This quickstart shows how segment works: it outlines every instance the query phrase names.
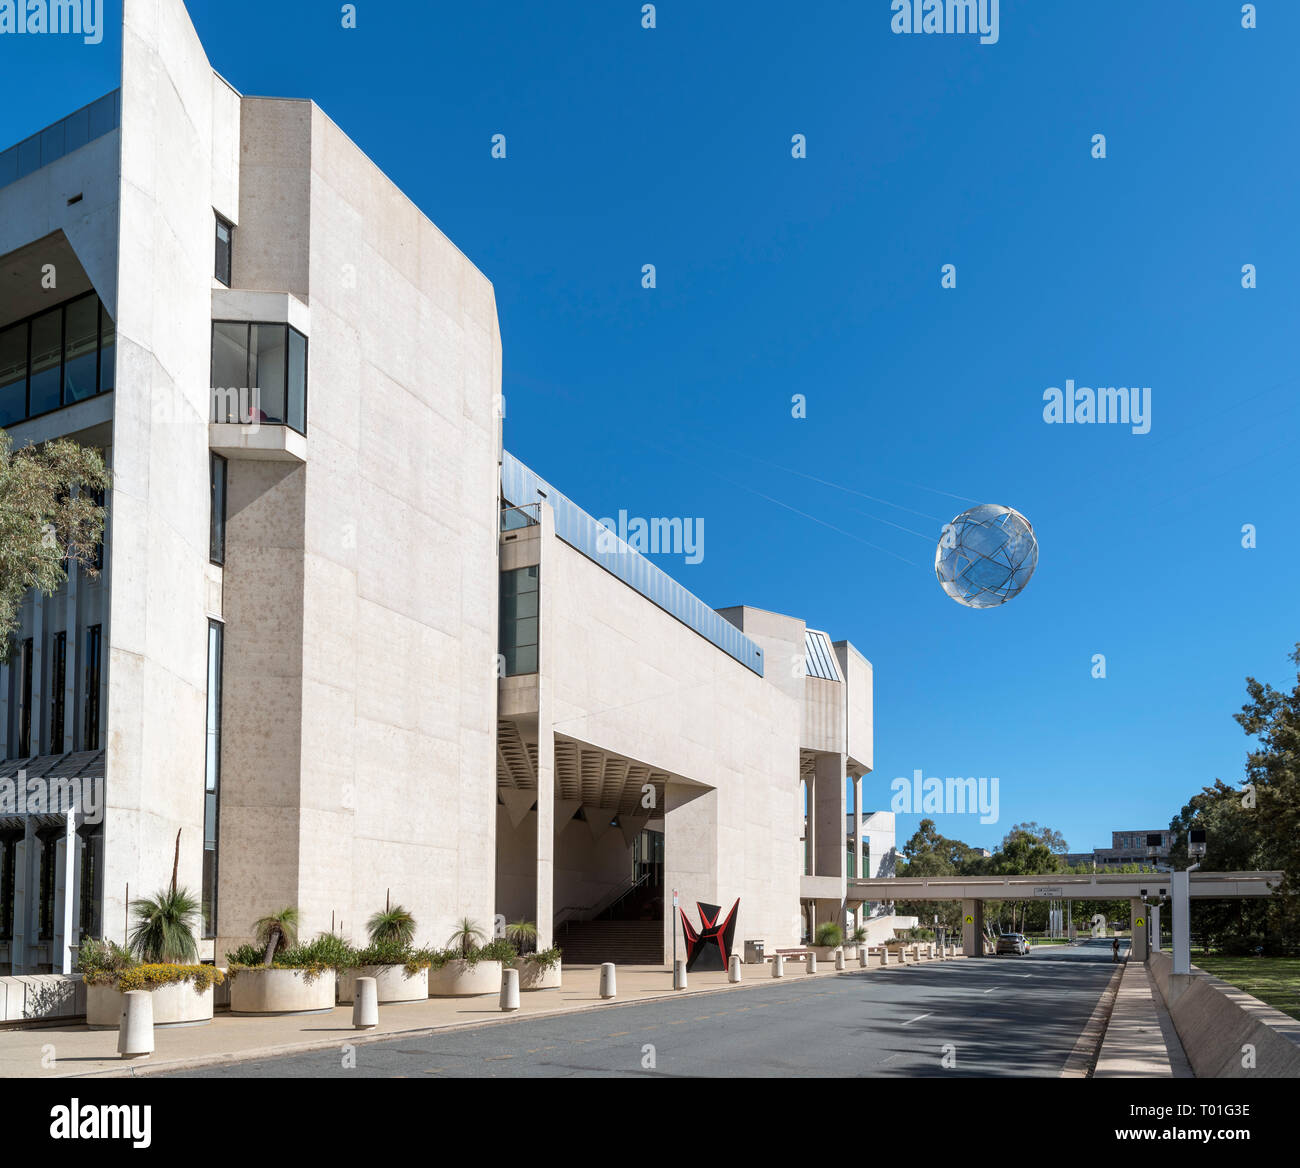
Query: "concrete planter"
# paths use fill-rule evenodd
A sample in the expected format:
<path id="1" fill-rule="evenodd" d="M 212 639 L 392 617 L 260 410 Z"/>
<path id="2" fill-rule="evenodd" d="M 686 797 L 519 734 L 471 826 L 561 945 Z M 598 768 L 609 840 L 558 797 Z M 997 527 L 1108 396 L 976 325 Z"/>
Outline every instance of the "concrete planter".
<path id="1" fill-rule="evenodd" d="M 429 997 L 450 997 L 477 996 L 500 993 L 503 968 L 501 961 L 484 960 L 471 964 L 462 959 L 453 959 L 438 969 L 429 969 Z"/>
<path id="2" fill-rule="evenodd" d="M 191 982 L 179 982 L 160 986 L 152 990 L 154 1026 L 159 1027 L 179 1027 L 203 1025 L 211 1022 L 213 1017 L 213 986 L 199 993 Z M 112 985 L 87 985 L 86 990 L 86 1010 L 87 1026 L 93 1029 L 118 1029 L 122 1015 L 124 994 Z"/>
<path id="3" fill-rule="evenodd" d="M 815 954 L 819 962 L 826 961 L 833 963 L 835 953 L 844 946 L 814 946 L 809 946 L 811 952 Z"/>
<path id="4" fill-rule="evenodd" d="M 240 969 L 231 980 L 230 1006 L 232 1014 L 299 1014 L 328 1012 L 335 1007 L 336 976 L 333 970 L 326 970 L 309 980 L 305 969 L 266 969 Z"/>
<path id="5" fill-rule="evenodd" d="M 379 1004 L 424 1001 L 429 997 L 429 971 L 426 967 L 413 974 L 408 974 L 404 965 L 371 965 L 358 967 L 338 975 L 338 1002 L 351 1004 L 355 998 L 356 981 L 358 977 L 374 977 L 377 985 L 377 999 Z"/>
<path id="6" fill-rule="evenodd" d="M 519 972 L 520 991 L 551 989 L 560 988 L 562 983 L 562 964 L 558 962 L 550 968 L 543 968 L 525 958 L 520 958 L 514 962 L 514 966 Z"/>

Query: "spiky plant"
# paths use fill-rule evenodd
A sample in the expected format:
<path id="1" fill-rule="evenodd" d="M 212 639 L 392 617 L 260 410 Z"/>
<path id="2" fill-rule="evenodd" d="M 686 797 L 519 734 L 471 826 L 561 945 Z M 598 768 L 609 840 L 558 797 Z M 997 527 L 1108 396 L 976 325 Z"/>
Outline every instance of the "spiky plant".
<path id="1" fill-rule="evenodd" d="M 868 934 L 865 926 L 857 925 L 850 936 L 851 943 L 856 944 L 861 944 L 866 942 Z"/>
<path id="2" fill-rule="evenodd" d="M 835 948 L 843 944 L 844 938 L 844 930 L 834 922 L 827 921 L 817 925 L 815 932 L 815 945 L 819 947 Z"/>
<path id="3" fill-rule="evenodd" d="M 394 905 L 372 915 L 366 923 L 371 946 L 388 945 L 409 947 L 413 941 L 416 925 L 413 915 L 401 905 Z"/>
<path id="4" fill-rule="evenodd" d="M 521 955 L 535 950 L 538 936 L 538 931 L 536 923 L 523 919 L 505 925 L 505 936 L 516 948 Z"/>
<path id="5" fill-rule="evenodd" d="M 139 960 L 146 963 L 190 964 L 197 962 L 197 945 L 194 929 L 200 910 L 199 901 L 186 889 L 171 888 L 152 897 L 145 897 L 132 901 L 131 909 L 135 922 L 128 939 L 129 950 Z"/>
<path id="6" fill-rule="evenodd" d="M 481 927 L 474 921 L 467 917 L 462 917 L 459 921 L 455 930 L 448 941 L 448 946 L 460 949 L 461 957 L 468 957 L 480 943 L 487 939 Z"/>
<path id="7" fill-rule="evenodd" d="M 280 910 L 260 918 L 254 925 L 254 932 L 257 943 L 265 952 L 264 962 L 269 965 L 279 951 L 296 946 L 299 920 L 299 911 L 297 907 L 288 906 Z"/>

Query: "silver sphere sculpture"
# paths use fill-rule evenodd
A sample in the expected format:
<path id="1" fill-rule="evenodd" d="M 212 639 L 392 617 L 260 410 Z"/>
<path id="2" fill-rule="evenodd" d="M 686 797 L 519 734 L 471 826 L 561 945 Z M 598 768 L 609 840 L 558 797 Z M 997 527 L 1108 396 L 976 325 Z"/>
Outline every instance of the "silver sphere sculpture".
<path id="1" fill-rule="evenodd" d="M 957 602 L 972 608 L 988 608 L 1002 605 L 1020 593 L 1029 581 L 1037 565 L 1038 547 L 1032 526 L 1025 517 L 1010 507 L 982 503 L 963 512 L 946 525 L 936 551 L 935 570 L 937 578 L 944 591 Z"/>

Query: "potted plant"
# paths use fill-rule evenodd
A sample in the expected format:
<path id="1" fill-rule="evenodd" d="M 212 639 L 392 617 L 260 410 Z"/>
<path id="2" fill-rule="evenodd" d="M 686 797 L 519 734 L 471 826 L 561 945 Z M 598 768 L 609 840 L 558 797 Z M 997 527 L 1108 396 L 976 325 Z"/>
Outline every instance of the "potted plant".
<path id="1" fill-rule="evenodd" d="M 197 942 L 193 931 L 200 905 L 188 890 L 173 886 L 168 891 L 130 903 L 135 922 L 129 933 L 127 950 L 104 940 L 86 939 L 79 949 L 79 963 L 87 990 L 87 1025 L 93 1028 L 118 1028 L 126 991 L 145 990 L 152 992 L 154 1024 L 160 1027 L 203 1025 L 213 1018 L 213 986 L 224 980 L 220 970 L 197 962 Z"/>
<path id="2" fill-rule="evenodd" d="M 373 914 L 367 923 L 369 947 L 353 955 L 354 964 L 340 972 L 338 984 L 338 1000 L 343 1003 L 354 1002 L 357 977 L 367 976 L 376 978 L 378 1003 L 425 1001 L 429 995 L 429 957 L 411 948 L 415 930 L 415 921 L 411 913 L 399 904 Z"/>
<path id="3" fill-rule="evenodd" d="M 484 943 L 486 935 L 478 924 L 469 918 L 461 918 L 445 949 L 424 951 L 419 955 L 429 959 L 429 996 L 475 996 L 499 992 L 504 962 L 514 962 L 517 956 L 514 946 L 504 939 Z"/>
<path id="4" fill-rule="evenodd" d="M 844 939 L 844 930 L 834 922 L 826 921 L 817 925 L 815 930 L 813 943 L 811 947 L 818 959 L 828 959 L 833 958 L 835 951 L 843 946 Z"/>
<path id="5" fill-rule="evenodd" d="M 866 946 L 868 934 L 866 928 L 858 924 L 847 937 L 844 945 L 846 960 L 856 960 L 861 947 Z"/>
<path id="6" fill-rule="evenodd" d="M 329 1012 L 335 1006 L 337 971 L 351 967 L 355 959 L 354 952 L 342 938 L 325 932 L 307 945 L 296 945 L 298 913 L 296 908 L 287 908 L 259 920 L 254 927 L 256 941 L 227 954 L 228 974 L 231 979 L 230 1006 L 232 1014 L 297 1014 Z"/>
<path id="7" fill-rule="evenodd" d="M 543 951 L 537 951 L 538 930 L 534 922 L 522 919 L 505 925 L 505 938 L 518 952 L 512 964 L 520 973 L 519 981 L 521 991 L 559 988 L 561 984 L 561 951 L 553 946 Z"/>

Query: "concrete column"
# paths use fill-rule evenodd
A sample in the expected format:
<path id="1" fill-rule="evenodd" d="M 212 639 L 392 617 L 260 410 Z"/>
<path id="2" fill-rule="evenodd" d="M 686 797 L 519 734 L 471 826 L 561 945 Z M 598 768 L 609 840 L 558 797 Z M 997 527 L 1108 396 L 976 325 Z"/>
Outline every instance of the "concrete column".
<path id="1" fill-rule="evenodd" d="M 862 808 L 862 794 L 863 780 L 861 776 L 854 776 L 853 781 L 853 798 L 854 870 L 857 879 L 863 879 L 869 876 L 863 869 L 863 858 L 864 854 L 862 834 L 863 827 Z"/>
<path id="2" fill-rule="evenodd" d="M 28 907 L 30 899 L 30 873 L 29 856 L 37 844 L 32 831 L 31 819 L 27 819 L 24 839 L 15 845 L 15 867 L 13 919 L 13 936 L 11 942 L 11 967 L 14 974 L 27 973 L 27 943 L 30 936 Z"/>
<path id="3" fill-rule="evenodd" d="M 816 755 L 813 818 L 815 822 L 814 874 L 819 876 L 838 877 L 843 881 L 845 874 L 845 834 L 844 827 L 846 819 L 845 796 L 846 756 L 840 753 L 823 753 Z"/>
<path id="4" fill-rule="evenodd" d="M 1189 872 L 1184 870 L 1171 873 L 1170 892 L 1172 903 L 1172 973 L 1177 974 L 1190 974 L 1190 904 L 1189 899 L 1190 885 Z"/>
<path id="5" fill-rule="evenodd" d="M 554 689 L 551 653 L 556 627 L 552 619 L 554 590 L 549 571 L 549 552 L 554 544 L 554 513 L 550 504 L 544 501 L 539 506 L 541 533 L 538 577 L 538 717 L 536 881 L 536 922 L 538 930 L 537 946 L 539 951 L 552 947 L 554 932 L 555 784 L 554 757 Z"/>
<path id="6" fill-rule="evenodd" d="M 59 950 L 52 955 L 52 968 L 55 973 L 72 974 L 73 955 L 78 944 L 77 927 L 77 917 L 73 914 L 77 904 L 79 843 L 75 827 L 76 813 L 71 807 L 67 813 L 65 836 L 62 842 L 63 862 L 60 868 L 63 878 L 61 890 L 61 941 Z"/>
<path id="7" fill-rule="evenodd" d="M 1149 931 L 1148 926 L 1148 909 L 1139 898 L 1131 898 L 1130 905 L 1131 944 L 1130 959 L 1142 962 L 1147 961 L 1149 953 L 1148 946 Z"/>
<path id="8" fill-rule="evenodd" d="M 962 943 L 964 955 L 968 957 L 983 957 L 983 904 L 982 900 L 962 900 Z"/>

